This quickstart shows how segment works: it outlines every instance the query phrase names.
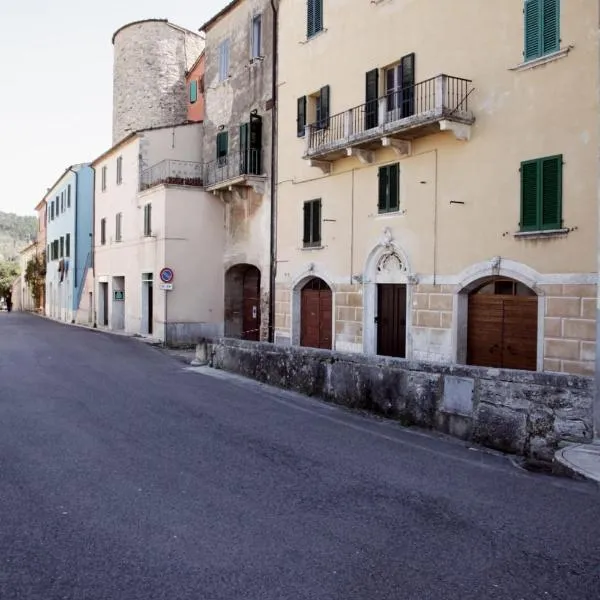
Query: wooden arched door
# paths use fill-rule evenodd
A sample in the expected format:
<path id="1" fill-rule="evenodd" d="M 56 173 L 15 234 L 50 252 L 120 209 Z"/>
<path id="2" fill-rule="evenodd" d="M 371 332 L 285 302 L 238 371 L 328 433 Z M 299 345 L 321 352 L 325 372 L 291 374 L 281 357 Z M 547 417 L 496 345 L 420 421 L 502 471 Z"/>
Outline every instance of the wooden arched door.
<path id="1" fill-rule="evenodd" d="M 502 368 L 530 370 L 537 370 L 538 299 L 535 293 L 526 286 L 516 281 L 505 279 L 497 279 L 485 283 L 470 294 L 468 304 L 467 355 L 467 363 L 473 365 Z"/>
<path id="2" fill-rule="evenodd" d="M 301 329 L 300 342 L 302 346 L 326 349 L 332 349 L 332 291 L 324 281 L 318 278 L 311 278 L 304 286 L 301 291 Z"/>

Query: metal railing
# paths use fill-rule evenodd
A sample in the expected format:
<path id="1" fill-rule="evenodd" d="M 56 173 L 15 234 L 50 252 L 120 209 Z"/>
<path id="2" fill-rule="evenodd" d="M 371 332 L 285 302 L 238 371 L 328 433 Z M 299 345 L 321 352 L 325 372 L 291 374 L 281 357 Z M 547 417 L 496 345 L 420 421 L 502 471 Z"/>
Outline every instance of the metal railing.
<path id="1" fill-rule="evenodd" d="M 347 141 L 355 141 L 368 136 L 381 125 L 388 131 L 396 125 L 400 127 L 408 125 L 413 119 L 417 125 L 424 120 L 435 118 L 472 118 L 468 105 L 468 99 L 472 89 L 472 81 L 443 74 L 411 86 L 396 90 L 386 95 L 306 126 L 307 144 L 307 154 L 331 145 L 340 145 Z"/>
<path id="2" fill-rule="evenodd" d="M 142 171 L 140 178 L 140 191 L 145 190 L 158 185 L 165 184 L 200 187 L 203 185 L 202 170 L 202 164 L 195 162 L 175 160 L 170 160 L 166 159 Z"/>
<path id="3" fill-rule="evenodd" d="M 205 186 L 208 187 L 245 175 L 251 175 L 258 176 L 263 175 L 262 154 L 261 150 L 253 149 L 238 151 L 228 153 L 227 155 L 206 164 L 204 170 L 204 178 Z"/>

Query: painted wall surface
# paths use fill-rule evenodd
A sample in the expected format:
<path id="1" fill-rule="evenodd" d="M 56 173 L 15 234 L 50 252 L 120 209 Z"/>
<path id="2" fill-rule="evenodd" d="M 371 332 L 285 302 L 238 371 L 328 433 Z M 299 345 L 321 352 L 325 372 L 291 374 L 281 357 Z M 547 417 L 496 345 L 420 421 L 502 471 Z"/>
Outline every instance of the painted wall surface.
<path id="1" fill-rule="evenodd" d="M 203 53 L 193 68 L 188 73 L 186 77 L 186 83 L 188 87 L 188 120 L 197 122 L 199 121 L 203 121 L 205 112 L 204 89 L 205 58 Z M 190 95 L 190 85 L 192 81 L 196 82 L 197 95 L 196 99 L 193 103 Z"/>
<path id="2" fill-rule="evenodd" d="M 408 357 L 427 360 L 458 361 L 461 354 L 461 294 L 471 274 L 512 276 L 533 286 L 540 297 L 538 368 L 588 374 L 593 371 L 595 328 L 590 299 L 595 297 L 597 224 L 598 68 L 598 3 L 578 0 L 561 3 L 561 47 L 564 51 L 536 68 L 518 68 L 523 61 L 523 1 L 509 0 L 500 7 L 470 0 L 442 8 L 432 0 L 357 3 L 350 12 L 340 10 L 339 2 L 324 2 L 324 32 L 306 40 L 306 4 L 283 0 L 280 9 L 277 277 L 277 337 L 282 343 L 293 341 L 298 313 L 293 306 L 297 284 L 312 274 L 322 276 L 333 288 L 336 319 L 334 335 L 339 350 L 375 352 L 374 297 L 377 264 L 386 247 L 393 248 L 404 264 L 396 282 L 408 284 Z M 475 117 L 469 141 L 458 140 L 449 130 L 413 140 L 410 155 L 400 157 L 388 147 L 375 150 L 370 165 L 352 156 L 334 161 L 329 175 L 302 159 L 307 141 L 296 133 L 297 99 L 330 85 L 331 116 L 365 103 L 365 73 L 375 68 L 383 69 L 414 51 L 417 83 L 442 73 L 472 80 L 474 91 L 467 99 Z M 563 155 L 563 223 L 568 232 L 549 238 L 518 236 L 520 216 L 520 162 L 559 154 Z M 400 166 L 400 211 L 380 216 L 377 206 L 379 166 L 397 162 Z M 302 247 L 302 202 L 318 198 L 322 200 L 322 248 L 308 251 Z M 477 27 L 473 27 L 472 15 L 477 13 Z M 383 94 L 383 72 L 378 80 Z M 494 48 L 494 52 L 481 52 L 480 48 Z"/>
<path id="3" fill-rule="evenodd" d="M 91 214 L 93 199 L 93 171 L 89 165 L 77 165 L 63 175 L 59 182 L 46 194 L 46 200 L 49 207 L 47 211 L 46 251 L 47 255 L 46 294 L 46 312 L 49 316 L 69 322 L 74 320 L 78 301 L 79 291 L 84 273 L 85 265 L 78 265 L 77 248 L 77 213 L 88 214 L 88 225 L 91 221 Z M 89 225 L 84 235 L 79 241 L 80 253 L 87 255 L 91 246 L 90 231 Z M 48 249 L 55 240 L 59 240 L 59 256 L 52 259 Z M 60 254 L 60 239 L 64 239 L 64 254 Z M 70 238 L 70 248 L 67 256 L 67 234 Z M 64 272 L 60 272 L 61 259 L 64 261 Z M 71 196 L 70 206 L 68 205 L 69 187 Z M 51 207 L 54 203 L 54 219 Z M 77 183 L 80 176 L 82 181 Z"/>
<path id="4" fill-rule="evenodd" d="M 154 19 L 128 25 L 116 32 L 114 37 L 113 96 L 113 145 L 132 132 L 147 128 L 183 123 L 187 117 L 188 96 L 186 86 L 186 71 L 190 69 L 204 48 L 204 42 L 198 34 L 184 29 L 166 21 Z"/>
<path id="5" fill-rule="evenodd" d="M 229 138 L 229 153 L 232 161 L 240 154 L 240 125 L 249 122 L 251 110 L 262 117 L 262 177 L 234 189 L 226 185 L 216 192 L 225 203 L 225 223 L 226 237 L 223 261 L 223 273 L 235 265 L 249 264 L 259 268 L 261 275 L 261 337 L 266 340 L 269 326 L 268 316 L 270 269 L 270 225 L 272 109 L 269 102 L 272 98 L 273 18 L 270 2 L 266 0 L 243 0 L 206 30 L 205 69 L 205 114 L 204 161 L 213 164 L 216 159 L 216 139 L 218 131 L 227 131 Z M 261 15 L 261 57 L 252 59 L 252 18 Z M 219 82 L 219 47 L 225 40 L 229 41 L 229 65 L 228 78 Z"/>
<path id="6" fill-rule="evenodd" d="M 36 210 L 38 221 L 37 243 L 40 251 L 43 252 L 47 252 L 46 232 L 47 222 L 47 204 L 45 200 L 43 200 L 37 205 Z M 40 300 L 40 306 L 35 308 L 45 312 L 46 301 L 45 296 L 45 284 L 44 286 Z"/>
<path id="7" fill-rule="evenodd" d="M 44 246 L 35 242 L 22 250 L 19 255 L 19 268 L 20 274 L 13 284 L 12 291 L 12 299 L 13 305 L 12 310 L 17 311 L 33 311 L 37 309 L 29 286 L 25 278 L 26 269 L 29 262 L 37 253 L 43 251 Z"/>
<path id="8" fill-rule="evenodd" d="M 108 313 L 109 328 L 139 334 L 148 334 L 147 301 L 142 280 L 152 273 L 153 283 L 153 338 L 165 339 L 165 293 L 159 289 L 159 272 L 165 265 L 175 269 L 177 280 L 176 289 L 169 293 L 167 322 L 188 325 L 178 329 L 178 334 L 189 332 L 196 337 L 201 334 L 204 324 L 210 333 L 221 331 L 222 314 L 213 308 L 212 294 L 218 289 L 212 280 L 208 289 L 204 276 L 210 275 L 210 258 L 214 265 L 220 265 L 222 253 L 213 250 L 220 247 L 218 237 L 223 229 L 222 203 L 198 188 L 157 185 L 139 192 L 140 165 L 156 165 L 165 160 L 200 160 L 202 144 L 201 124 L 143 132 L 94 164 L 96 172 L 95 249 L 95 308 L 97 325 L 103 327 L 103 302 L 101 292 L 103 284 L 108 285 L 109 300 Z M 144 207 L 147 203 L 152 206 L 152 236 L 144 236 Z M 122 240 L 116 240 L 116 216 L 122 214 Z M 116 184 L 116 161 L 122 157 L 122 183 Z M 108 166 L 107 185 L 103 192 L 101 175 L 103 166 Z M 101 243 L 101 219 L 106 219 L 106 244 Z M 114 299 L 114 292 L 125 289 L 124 300 Z M 199 256 L 203 257 L 201 266 L 196 262 Z M 177 264 L 166 264 L 169 257 Z"/>
<path id="9" fill-rule="evenodd" d="M 76 313 L 81 301 L 87 273 L 91 265 L 92 240 L 93 228 L 94 172 L 92 168 L 88 166 L 78 170 L 77 182 L 76 205 L 74 240 L 74 259 L 73 270 L 75 294 L 73 300 L 73 308 Z"/>

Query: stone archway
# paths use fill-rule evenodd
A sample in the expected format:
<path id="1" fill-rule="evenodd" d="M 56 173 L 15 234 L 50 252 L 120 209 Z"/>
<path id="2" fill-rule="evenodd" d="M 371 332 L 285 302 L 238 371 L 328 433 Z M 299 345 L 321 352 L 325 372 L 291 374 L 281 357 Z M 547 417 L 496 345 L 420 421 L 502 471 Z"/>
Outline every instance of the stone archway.
<path id="1" fill-rule="evenodd" d="M 393 356 L 410 357 L 412 348 L 410 332 L 412 311 L 410 310 L 412 295 L 412 286 L 417 280 L 412 274 L 409 263 L 405 253 L 393 240 L 390 229 L 386 227 L 380 242 L 370 253 L 366 263 L 363 285 L 364 289 L 364 334 L 363 349 L 366 354 L 381 354 Z"/>

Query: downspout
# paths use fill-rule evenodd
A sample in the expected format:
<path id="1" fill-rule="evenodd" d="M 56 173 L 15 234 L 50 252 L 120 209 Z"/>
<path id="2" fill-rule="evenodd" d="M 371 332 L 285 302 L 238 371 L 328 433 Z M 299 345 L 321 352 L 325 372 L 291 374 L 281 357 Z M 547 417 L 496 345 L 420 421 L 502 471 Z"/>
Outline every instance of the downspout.
<path id="1" fill-rule="evenodd" d="M 78 228 L 77 219 L 78 213 L 77 209 L 78 189 L 78 172 L 74 170 L 72 166 L 68 169 L 75 174 L 75 184 L 74 193 L 72 197 L 74 212 L 74 231 L 72 249 L 69 250 L 73 252 L 73 271 L 74 285 L 73 294 L 76 296 L 77 281 L 77 250 Z M 72 306 L 72 310 L 76 311 L 77 309 Z M 72 323 L 75 323 L 75 319 L 72 319 Z"/>
<path id="2" fill-rule="evenodd" d="M 276 133 L 277 123 L 277 79 L 278 45 L 278 10 L 276 6 L 276 0 L 270 0 L 273 17 L 272 32 L 272 50 L 273 54 L 272 63 L 272 104 L 271 139 L 271 188 L 270 211 L 270 274 L 269 307 L 269 317 L 268 340 L 272 344 L 274 341 L 275 319 L 275 301 L 276 259 L 276 189 L 277 175 L 276 171 L 277 163 L 277 137 Z"/>

